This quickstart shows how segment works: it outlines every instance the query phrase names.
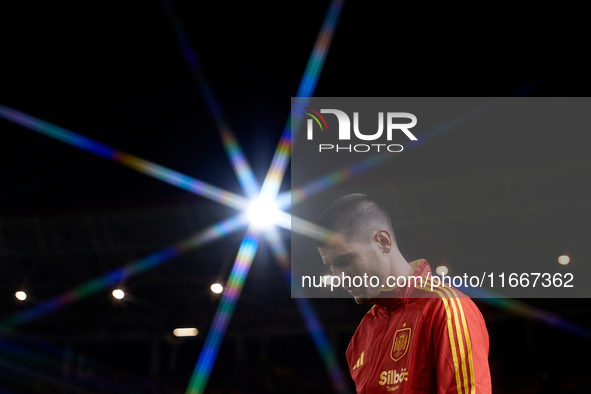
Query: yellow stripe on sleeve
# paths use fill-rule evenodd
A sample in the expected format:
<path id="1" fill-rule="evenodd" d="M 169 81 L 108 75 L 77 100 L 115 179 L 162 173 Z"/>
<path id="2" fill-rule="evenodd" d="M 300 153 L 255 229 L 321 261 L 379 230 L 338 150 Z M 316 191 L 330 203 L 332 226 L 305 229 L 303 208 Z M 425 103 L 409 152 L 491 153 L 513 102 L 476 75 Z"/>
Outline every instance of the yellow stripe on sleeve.
<path id="1" fill-rule="evenodd" d="M 458 313 L 456 307 L 456 303 L 461 304 L 457 297 L 457 293 L 454 293 L 456 297 L 453 296 L 450 291 L 450 288 L 441 286 L 442 290 L 449 296 L 450 303 L 452 304 L 454 321 L 455 321 L 456 332 L 458 339 L 460 353 L 461 359 L 461 365 L 464 381 L 464 386 L 466 394 L 470 391 L 470 387 L 473 387 L 472 381 L 468 382 L 468 377 L 466 364 L 466 356 L 463 343 L 463 337 L 460 323 L 459 322 Z"/>
<path id="2" fill-rule="evenodd" d="M 467 350 L 468 354 L 468 358 L 470 374 L 471 388 L 470 394 L 475 394 L 475 384 L 474 367 L 473 362 L 471 341 L 470 336 L 467 325 L 465 316 L 462 305 L 458 297 L 457 299 L 458 302 L 464 331 L 466 339 Z M 457 298 L 457 294 L 453 288 L 449 288 L 455 295 Z"/>
<path id="3" fill-rule="evenodd" d="M 456 381 L 458 394 L 462 394 L 463 393 L 460 376 L 460 368 L 458 362 L 458 358 L 456 354 L 456 349 L 455 340 L 453 335 L 453 331 L 451 315 L 450 309 L 446 297 L 438 290 L 431 290 L 430 288 L 420 287 L 416 286 L 415 288 L 423 290 L 430 292 L 434 292 L 438 294 L 442 300 L 446 311 L 446 318 L 448 329 L 448 334 L 450 343 Z"/>

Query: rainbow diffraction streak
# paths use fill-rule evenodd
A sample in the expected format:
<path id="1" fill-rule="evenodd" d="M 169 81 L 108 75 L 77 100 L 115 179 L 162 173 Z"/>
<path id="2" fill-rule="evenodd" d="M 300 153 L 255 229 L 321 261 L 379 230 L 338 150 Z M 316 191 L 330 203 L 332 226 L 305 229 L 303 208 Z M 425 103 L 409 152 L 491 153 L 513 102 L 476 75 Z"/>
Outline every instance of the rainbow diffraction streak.
<path id="1" fill-rule="evenodd" d="M 0 104 L 0 117 L 45 135 L 106 159 L 117 162 L 164 182 L 237 209 L 244 209 L 249 201 L 243 197 L 208 184 L 204 182 L 157 164 L 118 150 L 114 148 L 60 127 Z"/>

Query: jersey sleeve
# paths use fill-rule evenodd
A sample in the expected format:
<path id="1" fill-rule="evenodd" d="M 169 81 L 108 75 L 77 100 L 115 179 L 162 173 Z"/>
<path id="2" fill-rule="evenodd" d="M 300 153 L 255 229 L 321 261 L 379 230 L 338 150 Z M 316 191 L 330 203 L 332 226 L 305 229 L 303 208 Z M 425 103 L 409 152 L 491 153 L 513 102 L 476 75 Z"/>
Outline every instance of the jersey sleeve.
<path id="1" fill-rule="evenodd" d="M 432 316 L 435 320 L 433 326 L 433 341 L 435 360 L 434 360 L 437 377 L 437 394 L 486 394 L 492 392 L 489 366 L 488 362 L 489 344 L 488 332 L 483 317 L 473 301 L 468 298 L 455 298 L 451 296 L 438 299 Z"/>

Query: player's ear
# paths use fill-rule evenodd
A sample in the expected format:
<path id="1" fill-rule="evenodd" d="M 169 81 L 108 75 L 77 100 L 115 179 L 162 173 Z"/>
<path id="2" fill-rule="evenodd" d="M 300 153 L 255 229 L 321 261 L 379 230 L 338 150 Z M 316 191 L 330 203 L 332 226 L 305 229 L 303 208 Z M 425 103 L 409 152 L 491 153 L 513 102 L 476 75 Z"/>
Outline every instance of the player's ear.
<path id="1" fill-rule="evenodd" d="M 376 241 L 377 241 L 382 252 L 385 254 L 389 253 L 392 249 L 393 245 L 393 239 L 391 235 L 388 231 L 384 230 L 381 230 L 376 233 Z"/>

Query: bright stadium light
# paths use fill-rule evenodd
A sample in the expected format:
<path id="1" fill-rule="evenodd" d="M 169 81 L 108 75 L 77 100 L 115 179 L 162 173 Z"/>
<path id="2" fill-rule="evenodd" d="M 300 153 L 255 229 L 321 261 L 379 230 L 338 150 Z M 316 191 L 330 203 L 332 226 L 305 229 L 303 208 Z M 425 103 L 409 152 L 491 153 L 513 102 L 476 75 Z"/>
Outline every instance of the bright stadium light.
<path id="1" fill-rule="evenodd" d="M 436 269 L 436 273 L 439 275 L 447 275 L 448 271 L 448 268 L 445 266 L 438 266 Z"/>
<path id="2" fill-rule="evenodd" d="M 563 265 L 567 265 L 570 261 L 570 260 L 569 256 L 565 255 L 560 255 L 558 259 L 559 264 Z"/>
<path id="3" fill-rule="evenodd" d="M 213 293 L 219 294 L 223 292 L 223 287 L 222 285 L 218 283 L 213 283 L 210 288 Z"/>
<path id="4" fill-rule="evenodd" d="M 15 297 L 19 300 L 22 301 L 26 300 L 27 296 L 27 294 L 23 291 L 18 291 L 15 293 Z"/>
<path id="5" fill-rule="evenodd" d="M 247 215 L 253 226 L 259 229 L 264 229 L 273 225 L 278 221 L 280 212 L 272 198 L 261 196 L 259 197 L 251 201 L 247 210 Z"/>
<path id="6" fill-rule="evenodd" d="M 125 296 L 125 292 L 120 289 L 117 289 L 113 290 L 112 294 L 114 298 L 119 299 L 119 300 L 124 298 Z"/>
<path id="7" fill-rule="evenodd" d="M 177 337 L 188 337 L 197 336 L 198 334 L 198 329 L 194 328 L 177 328 L 173 330 L 173 334 Z"/>

